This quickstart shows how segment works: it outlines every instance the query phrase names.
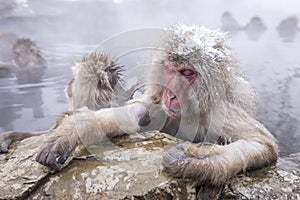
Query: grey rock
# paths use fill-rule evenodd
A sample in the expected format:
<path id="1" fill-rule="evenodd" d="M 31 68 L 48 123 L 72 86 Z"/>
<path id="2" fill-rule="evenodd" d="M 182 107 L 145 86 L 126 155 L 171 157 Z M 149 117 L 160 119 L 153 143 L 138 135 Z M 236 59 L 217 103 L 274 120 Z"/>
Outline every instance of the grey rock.
<path id="1" fill-rule="evenodd" d="M 225 188 L 222 192 L 222 196 L 226 199 L 296 199 L 300 199 L 300 152 L 283 158 L 279 158 L 275 165 L 258 170 L 247 173 L 244 175 L 241 174 L 234 178 L 230 180 L 228 184 L 226 184 Z"/>
<path id="2" fill-rule="evenodd" d="M 161 164 L 162 156 L 166 150 L 181 141 L 165 134 L 157 132 L 148 133 L 136 134 L 119 138 L 111 142 L 106 142 L 99 148 L 89 147 L 84 156 L 76 157 L 76 153 L 67 161 L 66 166 L 61 172 L 53 173 L 48 169 L 35 161 L 35 157 L 40 147 L 46 140 L 48 136 L 40 136 L 27 139 L 12 146 L 8 154 L 0 154 L 0 199 L 115 199 L 300 199 L 300 153 L 281 158 L 272 166 L 259 170 L 237 175 L 221 187 L 203 186 L 198 188 L 191 180 L 175 179 L 165 173 Z M 88 153 L 93 151 L 93 155 Z"/>

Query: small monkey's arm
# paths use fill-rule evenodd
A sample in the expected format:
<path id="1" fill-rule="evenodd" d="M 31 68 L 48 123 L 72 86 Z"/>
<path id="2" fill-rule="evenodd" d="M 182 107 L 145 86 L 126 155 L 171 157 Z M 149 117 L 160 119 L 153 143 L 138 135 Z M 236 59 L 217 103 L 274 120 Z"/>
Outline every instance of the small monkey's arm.
<path id="1" fill-rule="evenodd" d="M 134 133 L 149 119 L 147 106 L 143 102 L 136 101 L 121 107 L 107 108 L 96 111 L 83 111 L 70 116 L 64 119 L 59 127 L 52 134 L 45 145 L 38 154 L 36 158 L 36 161 L 57 171 L 60 170 L 65 162 L 77 146 L 82 143 L 87 146 L 95 143 L 100 144 L 102 137 L 112 138 L 120 135 Z"/>

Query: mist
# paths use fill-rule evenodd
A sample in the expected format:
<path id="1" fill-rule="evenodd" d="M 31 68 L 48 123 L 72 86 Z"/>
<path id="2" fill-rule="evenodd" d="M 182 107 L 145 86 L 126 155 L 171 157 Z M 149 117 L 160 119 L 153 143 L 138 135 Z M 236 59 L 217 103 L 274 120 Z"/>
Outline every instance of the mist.
<path id="1" fill-rule="evenodd" d="M 25 35 L 33 36 L 46 44 L 53 43 L 53 41 L 65 42 L 88 43 L 96 43 L 114 34 L 133 29 L 148 27 L 158 27 L 162 28 L 173 25 L 180 22 L 188 24 L 201 24 L 210 28 L 216 29 L 221 26 L 221 15 L 226 11 L 230 11 L 238 20 L 242 24 L 246 24 L 252 16 L 257 15 L 261 17 L 270 29 L 276 27 L 280 21 L 286 17 L 291 15 L 295 16 L 299 15 L 300 3 L 296 0 L 290 0 L 286 1 L 282 0 L 275 1 L 267 0 L 262 1 L 256 0 L 230 0 L 224 1 L 220 0 L 204 1 L 192 0 L 188 2 L 181 0 L 175 2 L 168 0 L 117 0 L 113 1 L 105 0 L 88 0 L 84 1 L 76 0 L 67 0 L 63 1 L 55 0 L 48 0 L 44 1 L 34 0 L 3 0 L 0 4 L 1 19 L 0 30 L 19 32 Z"/>

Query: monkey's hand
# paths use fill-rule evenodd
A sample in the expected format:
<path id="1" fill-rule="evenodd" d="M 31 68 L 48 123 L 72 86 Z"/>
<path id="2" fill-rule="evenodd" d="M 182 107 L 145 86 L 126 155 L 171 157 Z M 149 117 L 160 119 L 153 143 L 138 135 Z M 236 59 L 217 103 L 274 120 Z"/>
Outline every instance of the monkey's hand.
<path id="1" fill-rule="evenodd" d="M 61 136 L 59 137 L 53 138 L 47 142 L 46 146 L 42 148 L 42 150 L 37 154 L 36 161 L 43 165 L 44 165 L 56 171 L 60 171 L 62 169 L 63 165 L 69 157 L 74 150 L 78 143 L 70 141 L 69 136 Z"/>
<path id="2" fill-rule="evenodd" d="M 277 157 L 277 152 L 276 154 L 277 147 L 274 140 L 268 140 L 270 141 L 269 145 L 265 145 L 267 139 L 263 140 L 255 140 L 248 138 L 250 139 L 240 139 L 227 145 L 218 145 L 214 144 L 206 145 L 201 143 L 197 144 L 186 143 L 180 144 L 175 147 L 171 148 L 163 158 L 163 165 L 169 173 L 175 177 L 190 178 L 196 180 L 199 184 L 206 183 L 211 183 L 215 185 L 220 185 L 239 172 L 248 169 L 253 169 L 260 168 L 276 161 Z"/>
<path id="3" fill-rule="evenodd" d="M 62 169 L 63 165 L 70 156 L 80 141 L 76 128 L 75 123 L 75 122 L 72 115 L 71 117 L 65 119 L 61 124 L 53 133 L 49 138 L 47 142 L 43 147 L 39 153 L 37 154 L 36 161 L 43 165 L 47 166 L 52 169 L 56 171 L 58 171 Z"/>
<path id="4" fill-rule="evenodd" d="M 1 133 L 0 136 L 0 153 L 7 153 L 9 148 L 9 147 L 13 141 L 14 137 L 14 132 L 4 132 L 6 133 Z"/>
<path id="5" fill-rule="evenodd" d="M 168 173 L 174 177 L 183 178 L 189 178 L 195 180 L 201 184 L 207 182 L 218 184 L 226 181 L 230 176 L 228 176 L 227 169 L 222 164 L 222 159 L 218 160 L 219 156 L 223 150 L 223 146 L 215 145 L 199 144 L 183 143 L 171 148 L 164 157 L 162 163 Z"/>
<path id="6" fill-rule="evenodd" d="M 137 130 L 143 125 L 148 123 L 147 108 L 143 103 L 136 103 L 120 107 L 102 109 L 96 112 L 87 110 L 77 113 L 64 119 L 61 124 L 54 132 L 43 149 L 38 154 L 36 158 L 37 162 L 49 167 L 56 171 L 61 170 L 65 162 L 74 150 L 78 144 L 82 142 L 84 145 L 88 146 L 102 141 L 103 137 L 111 138 L 117 136 L 128 133 L 132 133 Z"/>

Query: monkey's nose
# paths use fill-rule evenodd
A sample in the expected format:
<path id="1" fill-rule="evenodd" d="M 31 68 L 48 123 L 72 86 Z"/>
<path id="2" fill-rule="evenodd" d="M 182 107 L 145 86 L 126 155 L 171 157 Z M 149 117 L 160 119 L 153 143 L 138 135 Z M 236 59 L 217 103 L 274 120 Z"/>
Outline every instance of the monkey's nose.
<path id="1" fill-rule="evenodd" d="M 173 99 L 177 96 L 170 90 L 169 89 L 167 95 L 169 99 Z"/>

